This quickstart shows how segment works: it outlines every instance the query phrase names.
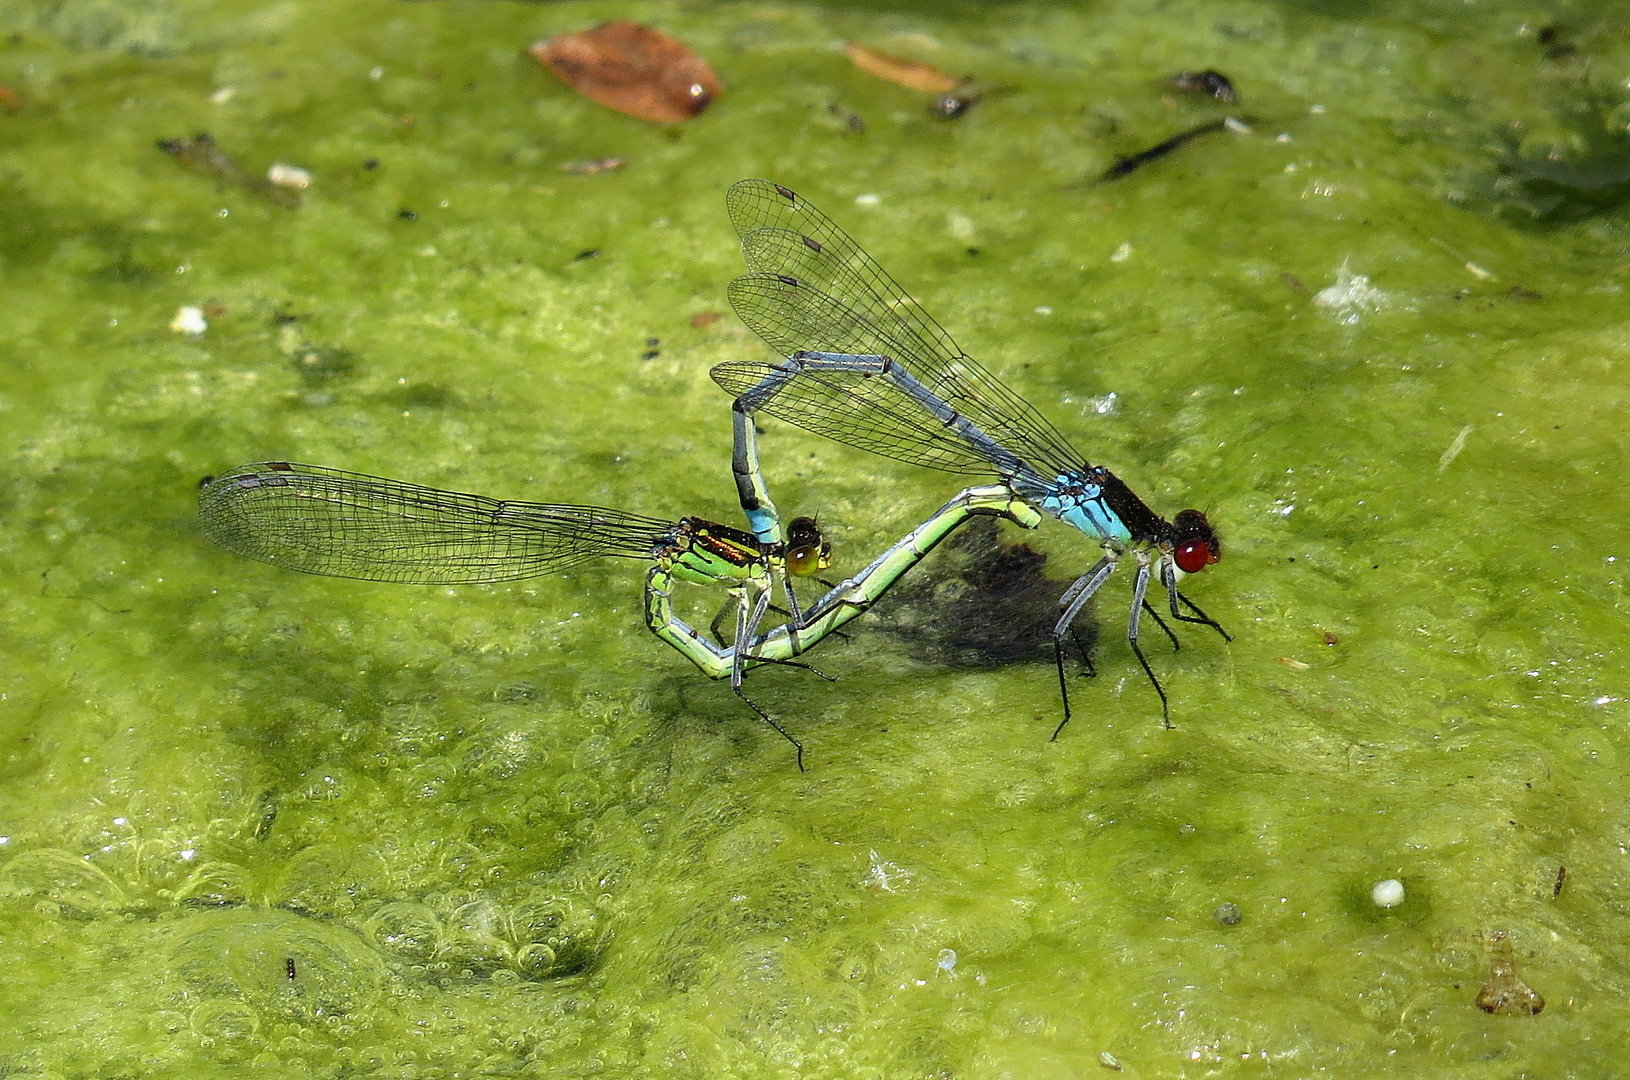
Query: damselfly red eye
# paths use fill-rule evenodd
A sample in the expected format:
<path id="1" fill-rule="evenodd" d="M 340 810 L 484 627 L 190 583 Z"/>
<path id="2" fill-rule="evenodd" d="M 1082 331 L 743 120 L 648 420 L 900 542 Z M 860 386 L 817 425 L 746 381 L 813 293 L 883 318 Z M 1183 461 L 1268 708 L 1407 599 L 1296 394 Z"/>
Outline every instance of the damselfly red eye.
<path id="1" fill-rule="evenodd" d="M 1186 574 L 1194 574 L 1203 570 L 1206 566 L 1219 561 L 1220 555 L 1212 546 L 1203 540 L 1195 539 L 1180 545 L 1174 552 L 1174 560 L 1179 569 Z"/>

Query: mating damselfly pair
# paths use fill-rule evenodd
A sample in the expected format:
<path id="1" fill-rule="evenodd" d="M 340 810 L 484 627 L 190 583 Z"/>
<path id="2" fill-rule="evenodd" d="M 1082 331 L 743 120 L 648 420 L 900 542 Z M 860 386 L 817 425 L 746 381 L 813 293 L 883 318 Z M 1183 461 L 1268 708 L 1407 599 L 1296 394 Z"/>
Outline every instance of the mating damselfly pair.
<path id="1" fill-rule="evenodd" d="M 735 398 L 732 469 L 751 532 L 692 517 L 673 522 L 599 507 L 502 501 L 321 467 L 279 461 L 243 466 L 203 482 L 199 495 L 201 528 L 212 540 L 241 555 L 307 573 L 409 583 L 493 583 L 550 574 L 602 556 L 648 559 L 645 612 L 648 627 L 711 678 L 728 678 L 737 695 L 802 754 L 802 745 L 741 689 L 746 670 L 768 664 L 808 667 L 795 659 L 862 613 L 960 524 L 976 516 L 1000 516 L 1031 529 L 1048 515 L 1079 529 L 1102 547 L 1100 560 L 1064 591 L 1052 636 L 1064 713 L 1053 738 L 1071 718 L 1064 644 L 1081 612 L 1125 556 L 1136 562 L 1127 639 L 1161 701 L 1163 722 L 1170 726 L 1168 697 L 1138 643 L 1144 613 L 1179 643 L 1148 597 L 1151 581 L 1159 582 L 1174 620 L 1224 629 L 1178 590 L 1179 580 L 1220 558 L 1220 540 L 1200 510 L 1184 510 L 1169 522 L 1151 510 L 1111 471 L 1091 464 L 1027 402 L 967 355 L 867 253 L 827 217 L 785 186 L 750 179 L 731 186 L 726 201 L 749 271 L 728 288 L 734 310 L 781 358 L 774 361 L 733 361 L 715 366 L 711 376 Z M 828 566 L 829 549 L 810 518 L 781 523 L 761 468 L 754 417 L 760 412 L 873 453 L 953 474 L 994 476 L 997 482 L 967 487 L 858 573 L 801 608 L 792 583 Z M 726 587 L 733 600 L 734 627 L 728 641 L 720 630 L 730 604 L 705 637 L 677 616 L 670 599 L 675 581 Z M 772 604 L 778 584 L 786 607 Z"/>

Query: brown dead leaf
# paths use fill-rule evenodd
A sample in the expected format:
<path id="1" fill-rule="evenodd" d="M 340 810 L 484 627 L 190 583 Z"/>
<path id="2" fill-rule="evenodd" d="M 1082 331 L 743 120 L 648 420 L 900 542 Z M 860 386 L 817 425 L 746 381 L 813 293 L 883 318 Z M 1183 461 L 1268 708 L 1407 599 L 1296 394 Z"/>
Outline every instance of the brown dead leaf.
<path id="1" fill-rule="evenodd" d="M 23 104 L 21 97 L 13 90 L 4 84 L 0 84 L 0 103 L 10 112 L 16 112 L 21 111 Z"/>
<path id="2" fill-rule="evenodd" d="M 1533 989 L 1516 974 L 1513 951 L 1507 932 L 1495 929 L 1487 936 L 1490 952 L 1490 974 L 1474 1002 L 1479 1008 L 1494 1015 L 1511 1016 L 1537 1016 L 1546 1006 L 1542 995 Z"/>
<path id="3" fill-rule="evenodd" d="M 846 55 L 856 67 L 874 76 L 921 92 L 939 94 L 947 93 L 960 85 L 959 80 L 928 64 L 899 57 L 871 49 L 856 42 L 846 42 Z"/>
<path id="4" fill-rule="evenodd" d="M 672 38 L 652 28 L 624 20 L 612 20 L 587 31 L 561 35 L 530 47 L 531 54 L 572 89 L 602 106 L 642 119 L 666 123 L 682 121 L 698 115 L 723 89 L 715 74 L 702 59 Z"/>

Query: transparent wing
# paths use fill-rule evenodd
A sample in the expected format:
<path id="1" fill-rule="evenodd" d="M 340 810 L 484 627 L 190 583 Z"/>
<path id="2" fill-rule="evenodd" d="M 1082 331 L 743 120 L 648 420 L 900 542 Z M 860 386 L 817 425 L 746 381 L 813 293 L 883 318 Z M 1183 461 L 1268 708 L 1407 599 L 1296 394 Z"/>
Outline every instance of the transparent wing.
<path id="1" fill-rule="evenodd" d="M 726 200 L 731 221 L 741 238 L 744 258 L 752 273 L 731 286 L 731 301 L 740 317 L 783 355 L 799 350 L 888 356 L 1007 449 L 1039 470 L 1055 473 L 1082 468 L 1086 460 L 1032 406 L 964 352 L 938 323 L 840 227 L 793 191 L 764 180 L 743 180 L 730 187 Z M 898 416 L 915 416 L 926 437 L 938 423 L 896 388 L 902 408 Z M 791 406 L 768 411 L 792 423 L 829 434 L 794 414 Z M 897 419 L 877 425 L 877 435 L 897 431 Z M 880 444 L 864 448 L 889 456 L 902 456 Z M 770 278 L 793 279 L 786 289 L 774 289 Z M 773 340 L 765 330 L 782 332 Z M 879 400 L 881 389 L 867 399 Z"/>
<path id="2" fill-rule="evenodd" d="M 199 491 L 199 526 L 207 538 L 239 555 L 301 572 L 388 582 L 462 584 L 516 580 L 553 573 L 601 556 L 648 558 L 671 537 L 671 523 L 599 507 L 508 502 L 311 465 L 271 462 L 240 466 L 205 482 Z"/>
<path id="3" fill-rule="evenodd" d="M 786 421 L 843 443 L 910 463 L 954 473 L 989 474 L 992 463 L 927 415 L 923 408 L 884 376 L 840 371 L 805 372 L 790 380 L 761 409 Z M 738 277 L 729 287 L 729 297 L 746 324 L 785 357 L 803 349 L 873 355 L 879 352 L 872 327 L 832 299 L 797 282 L 766 273 Z M 737 398 L 777 372 L 777 364 L 766 361 L 735 361 L 714 366 L 710 376 L 728 393 Z"/>

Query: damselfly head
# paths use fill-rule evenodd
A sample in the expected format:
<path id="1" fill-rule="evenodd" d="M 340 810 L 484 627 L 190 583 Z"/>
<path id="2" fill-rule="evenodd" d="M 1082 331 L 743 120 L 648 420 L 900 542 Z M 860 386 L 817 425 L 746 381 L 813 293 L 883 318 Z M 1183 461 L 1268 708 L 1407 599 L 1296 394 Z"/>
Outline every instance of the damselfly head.
<path id="1" fill-rule="evenodd" d="M 1173 561 L 1184 574 L 1194 574 L 1219 561 L 1221 556 L 1221 541 L 1204 514 L 1200 510 L 1188 509 L 1178 513 L 1173 520 L 1172 528 Z"/>
<path id="2" fill-rule="evenodd" d="M 788 525 L 784 559 L 788 572 L 794 576 L 807 577 L 831 566 L 831 543 L 824 540 L 816 520 L 808 517 L 794 518 Z"/>

